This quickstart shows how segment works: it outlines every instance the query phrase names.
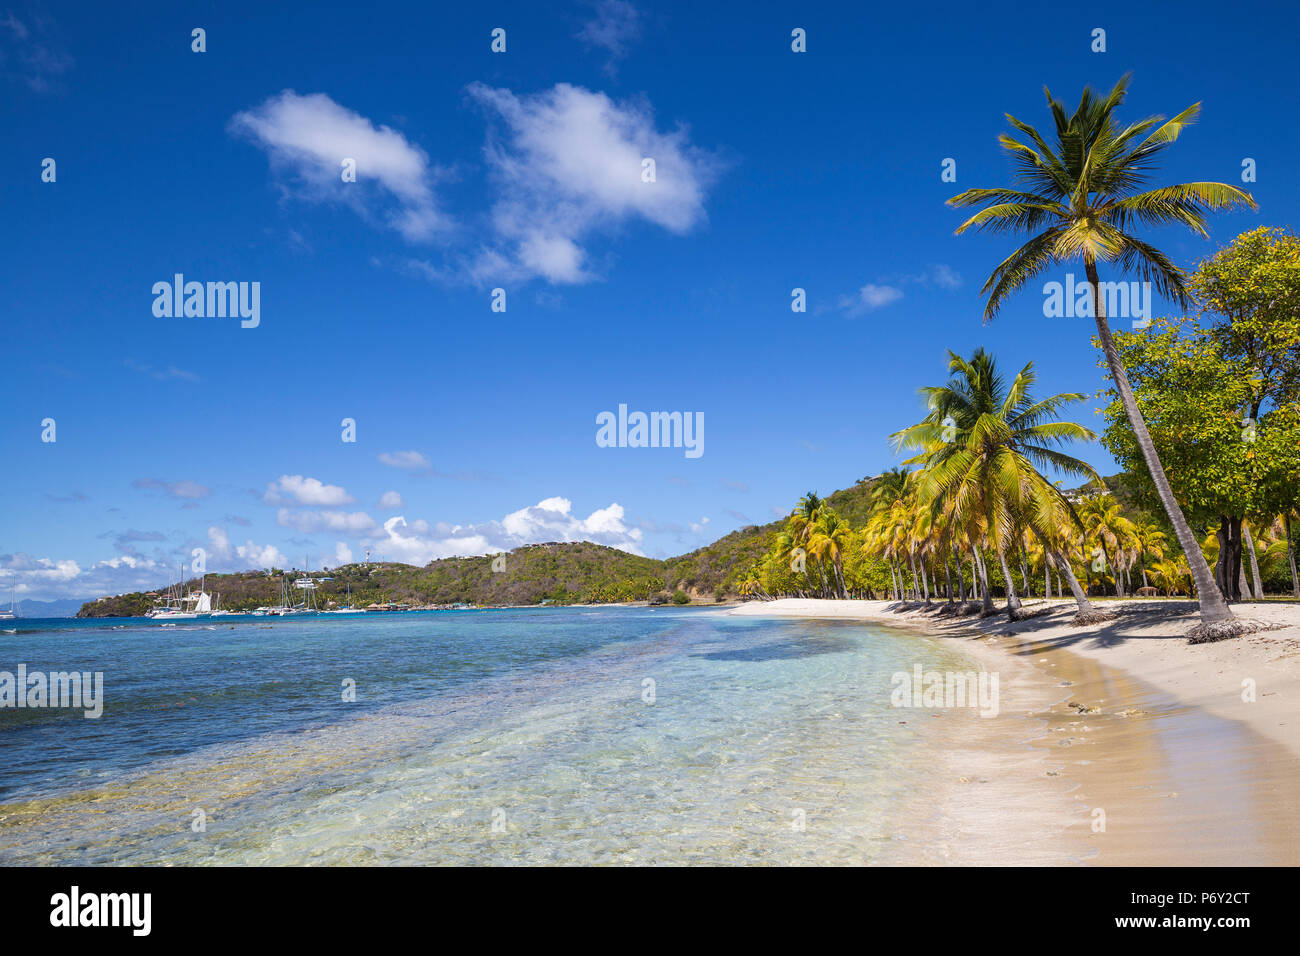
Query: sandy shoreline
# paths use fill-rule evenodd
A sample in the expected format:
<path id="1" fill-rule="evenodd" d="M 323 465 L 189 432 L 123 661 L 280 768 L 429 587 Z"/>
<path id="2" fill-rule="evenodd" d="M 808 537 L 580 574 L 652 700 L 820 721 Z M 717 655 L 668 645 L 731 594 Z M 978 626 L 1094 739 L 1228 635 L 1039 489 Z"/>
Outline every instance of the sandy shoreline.
<path id="1" fill-rule="evenodd" d="M 969 708 L 939 711 L 947 723 L 947 747 L 925 800 L 934 810 L 923 820 L 908 820 L 896 862 L 949 864 L 1300 865 L 1300 612 L 1300 605 L 1252 604 L 1237 607 L 1238 615 L 1287 627 L 1214 644 L 1188 645 L 1184 634 L 1197 621 L 1194 602 L 1147 600 L 1105 603 L 1118 617 L 1100 626 L 1072 628 L 1073 602 L 1041 601 L 1026 608 L 1046 612 L 1012 624 L 1003 614 L 989 619 L 940 617 L 933 608 L 889 602 L 791 599 L 744 604 L 718 613 L 737 616 L 839 619 L 907 628 L 955 643 L 985 669 L 1000 674 L 1002 703 L 1000 719 L 981 719 Z M 1253 701 L 1242 699 L 1253 686 Z"/>

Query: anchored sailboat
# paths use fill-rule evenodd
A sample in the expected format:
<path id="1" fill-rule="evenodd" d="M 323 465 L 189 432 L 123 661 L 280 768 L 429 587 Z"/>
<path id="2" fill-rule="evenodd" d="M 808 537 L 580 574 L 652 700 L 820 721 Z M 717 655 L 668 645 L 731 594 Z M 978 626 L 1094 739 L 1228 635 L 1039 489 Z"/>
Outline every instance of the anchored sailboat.
<path id="1" fill-rule="evenodd" d="M 7 610 L 0 608 L 0 620 L 14 620 L 17 618 L 14 598 L 14 591 L 15 585 L 11 579 L 11 607 Z"/>

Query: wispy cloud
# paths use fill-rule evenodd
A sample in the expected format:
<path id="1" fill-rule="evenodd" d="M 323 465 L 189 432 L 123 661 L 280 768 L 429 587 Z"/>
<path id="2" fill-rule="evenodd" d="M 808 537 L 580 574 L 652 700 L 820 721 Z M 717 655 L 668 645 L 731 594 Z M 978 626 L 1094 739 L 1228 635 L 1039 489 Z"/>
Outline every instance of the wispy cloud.
<path id="1" fill-rule="evenodd" d="M 273 168 L 293 183 L 292 191 L 306 200 L 339 202 L 347 205 L 366 218 L 379 218 L 409 241 L 426 241 L 449 225 L 438 207 L 432 185 L 433 172 L 427 154 L 399 132 L 344 107 L 323 93 L 300 95 L 290 88 L 247 111 L 237 112 L 228 125 L 231 133 L 248 139 L 267 152 Z M 356 183 L 342 181 L 343 160 L 355 160 Z"/>
<path id="2" fill-rule="evenodd" d="M 931 265 L 919 273 L 886 277 L 879 282 L 865 284 L 854 294 L 840 297 L 838 306 L 847 316 L 854 317 L 897 302 L 904 297 L 904 288 L 910 285 L 937 288 L 951 291 L 960 287 L 962 283 L 960 275 L 947 265 Z"/>
<path id="3" fill-rule="evenodd" d="M 431 462 L 426 456 L 416 450 L 387 452 L 378 454 L 378 459 L 382 464 L 392 467 L 409 470 L 422 470 L 431 468 Z"/>
<path id="4" fill-rule="evenodd" d="M 496 244 L 485 248 L 466 266 L 470 279 L 481 282 L 539 276 L 553 283 L 582 283 L 594 278 L 583 243 L 589 236 L 639 219 L 681 235 L 705 221 L 704 194 L 722 168 L 716 156 L 692 146 L 685 128 L 660 133 L 648 103 L 614 101 L 602 93 L 562 83 L 544 92 L 524 96 L 475 82 L 468 94 L 502 124 L 501 134 L 490 139 L 486 152 L 491 172 L 502 193 L 491 212 Z M 643 181 L 643 163 L 648 158 L 655 162 L 654 182 Z"/>
<path id="5" fill-rule="evenodd" d="M 327 531 L 332 533 L 357 535 L 369 533 L 378 527 L 374 519 L 364 512 L 345 512 L 337 510 L 313 510 L 293 511 L 287 508 L 280 508 L 277 514 L 277 524 L 307 534 L 317 533 Z"/>
<path id="6" fill-rule="evenodd" d="M 32 16 L 20 20 L 12 11 L 6 11 L 0 18 L 0 72 L 9 80 L 21 83 L 38 94 L 52 91 L 58 79 L 74 67 L 74 59 L 66 51 L 57 36 L 57 30 L 52 20 L 41 16 Z"/>
<path id="7" fill-rule="evenodd" d="M 145 490 L 158 490 L 174 498 L 183 499 L 198 499 L 206 497 L 211 493 L 209 488 L 197 482 L 189 480 L 171 481 L 154 478 L 142 478 L 131 482 L 134 488 Z"/>
<path id="8" fill-rule="evenodd" d="M 66 495 L 57 495 L 50 493 L 46 493 L 45 497 L 52 502 L 61 503 L 79 503 L 89 500 L 85 494 L 78 491 L 73 491 Z"/>
<path id="9" fill-rule="evenodd" d="M 617 61 L 627 54 L 629 45 L 640 36 L 642 24 L 641 12 L 627 0 L 595 0 L 591 18 L 585 22 L 576 36 L 589 46 L 605 50 L 610 56 L 606 64 L 607 71 L 612 72 Z"/>
<path id="10" fill-rule="evenodd" d="M 200 379 L 197 374 L 171 366 L 164 369 L 157 369 L 147 364 L 140 363 L 128 358 L 124 363 L 127 368 L 160 381 L 175 380 L 181 380 L 199 383 Z"/>

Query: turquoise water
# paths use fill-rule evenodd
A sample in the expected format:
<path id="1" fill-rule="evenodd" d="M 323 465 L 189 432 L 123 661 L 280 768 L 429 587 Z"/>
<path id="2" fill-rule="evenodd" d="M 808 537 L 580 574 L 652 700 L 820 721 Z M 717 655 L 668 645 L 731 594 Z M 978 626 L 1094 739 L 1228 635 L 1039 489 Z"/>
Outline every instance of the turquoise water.
<path id="1" fill-rule="evenodd" d="M 103 671 L 105 711 L 98 721 L 60 710 L 0 710 L 0 863 L 351 864 L 420 863 L 869 863 L 888 851 L 905 809 L 916 810 L 942 725 L 890 707 L 891 674 L 913 667 L 969 669 L 961 656 L 929 639 L 891 629 L 839 622 L 761 621 L 694 609 L 579 608 L 421 613 L 159 627 L 145 622 L 20 622 L 17 634 L 0 634 L 0 669 Z M 356 703 L 342 701 L 346 680 L 356 681 Z"/>

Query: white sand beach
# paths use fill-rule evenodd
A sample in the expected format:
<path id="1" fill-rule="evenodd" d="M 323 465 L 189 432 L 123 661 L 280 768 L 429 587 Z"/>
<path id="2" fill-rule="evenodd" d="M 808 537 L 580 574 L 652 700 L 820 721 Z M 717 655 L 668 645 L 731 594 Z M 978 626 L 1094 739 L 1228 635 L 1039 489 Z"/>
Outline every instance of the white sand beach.
<path id="1" fill-rule="evenodd" d="M 941 601 L 931 606 L 880 601 L 787 599 L 745 603 L 721 614 L 858 621 L 911 629 L 954 642 L 1001 679 L 1001 719 L 982 719 L 966 708 L 926 714 L 951 721 L 951 745 L 926 802 L 934 809 L 910 821 L 899 863 L 1256 865 L 1300 863 L 1300 801 L 1294 789 L 1300 750 L 1300 604 L 1254 603 L 1234 606 L 1238 616 L 1284 627 L 1212 644 L 1189 645 L 1184 635 L 1197 621 L 1195 602 L 1145 599 L 1102 603 L 1117 618 L 1100 626 L 1072 627 L 1073 601 L 1027 602 L 1035 616 L 1011 623 L 1004 614 L 985 618 L 940 616 Z"/>

